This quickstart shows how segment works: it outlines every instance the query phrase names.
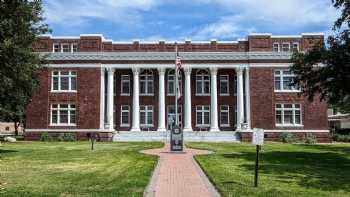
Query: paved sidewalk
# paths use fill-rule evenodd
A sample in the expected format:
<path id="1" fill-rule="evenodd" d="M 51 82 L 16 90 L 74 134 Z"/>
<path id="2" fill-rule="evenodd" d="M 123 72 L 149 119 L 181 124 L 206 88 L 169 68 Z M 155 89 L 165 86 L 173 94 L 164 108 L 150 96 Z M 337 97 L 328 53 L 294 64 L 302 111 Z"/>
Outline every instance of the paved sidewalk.
<path id="1" fill-rule="evenodd" d="M 170 153 L 169 144 L 166 144 L 163 148 L 146 150 L 141 151 L 146 154 L 156 155 L 160 156 L 157 166 L 154 172 L 149 185 L 146 192 L 144 196 L 151 197 L 201 197 L 220 196 L 198 165 L 193 159 L 193 155 L 204 154 L 209 154 L 209 152 L 204 150 L 191 149 L 187 148 L 185 149 L 184 153 Z"/>

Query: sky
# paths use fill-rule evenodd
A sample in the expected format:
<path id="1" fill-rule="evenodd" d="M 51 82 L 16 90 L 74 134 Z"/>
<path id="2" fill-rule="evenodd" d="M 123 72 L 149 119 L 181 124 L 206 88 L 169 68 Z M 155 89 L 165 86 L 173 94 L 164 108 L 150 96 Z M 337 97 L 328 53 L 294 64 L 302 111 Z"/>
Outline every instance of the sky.
<path id="1" fill-rule="evenodd" d="M 106 39 L 111 39 L 115 41 L 126 41 L 139 40 L 143 41 L 174 40 L 209 40 L 213 39 L 229 41 L 246 38 L 249 33 L 271 33 L 275 35 L 297 35 L 304 32 L 322 32 L 326 35 L 330 34 L 333 23 L 340 13 L 332 7 L 331 0 L 44 0 L 44 15 L 47 23 L 52 30 L 52 36 L 78 36 L 82 34 L 103 34 Z"/>

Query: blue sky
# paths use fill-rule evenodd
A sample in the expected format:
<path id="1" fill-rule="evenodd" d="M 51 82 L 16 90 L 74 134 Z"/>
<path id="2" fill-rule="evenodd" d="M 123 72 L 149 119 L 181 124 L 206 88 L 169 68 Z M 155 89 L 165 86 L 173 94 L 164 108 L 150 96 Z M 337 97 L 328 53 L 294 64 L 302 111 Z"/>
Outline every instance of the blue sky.
<path id="1" fill-rule="evenodd" d="M 117 41 L 144 40 L 182 40 L 186 39 L 197 40 L 208 40 L 212 39 L 225 40 L 235 40 L 243 38 L 250 33 L 267 32 L 279 35 L 295 35 L 304 32 L 322 32 L 329 35 L 332 24 L 340 13 L 332 7 L 331 0 L 44 0 L 44 15 L 48 24 L 53 31 L 51 35 L 60 36 L 77 36 L 81 34 L 94 33 L 103 34 L 105 38 Z"/>

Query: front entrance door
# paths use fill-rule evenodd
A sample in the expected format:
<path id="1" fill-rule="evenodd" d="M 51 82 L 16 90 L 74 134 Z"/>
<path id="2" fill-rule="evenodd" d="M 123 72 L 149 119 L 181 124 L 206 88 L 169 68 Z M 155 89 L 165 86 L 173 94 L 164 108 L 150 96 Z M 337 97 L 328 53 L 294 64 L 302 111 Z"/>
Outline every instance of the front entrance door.
<path id="1" fill-rule="evenodd" d="M 169 131 L 171 128 L 171 123 L 174 122 L 175 122 L 175 106 L 173 105 L 168 105 L 167 108 L 167 120 L 168 125 L 167 127 Z M 178 113 L 179 127 L 182 128 L 182 106 L 178 106 Z"/>

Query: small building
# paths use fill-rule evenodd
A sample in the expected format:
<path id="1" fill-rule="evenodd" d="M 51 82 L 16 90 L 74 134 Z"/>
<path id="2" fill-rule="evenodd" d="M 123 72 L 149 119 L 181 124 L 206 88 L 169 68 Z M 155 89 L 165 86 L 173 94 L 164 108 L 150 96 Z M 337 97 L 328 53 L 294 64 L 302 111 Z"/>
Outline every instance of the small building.
<path id="1" fill-rule="evenodd" d="M 15 126 L 13 122 L 0 122 L 0 136 L 9 135 L 15 135 Z M 24 127 L 20 126 L 18 128 L 18 135 L 23 135 L 23 128 Z"/>

